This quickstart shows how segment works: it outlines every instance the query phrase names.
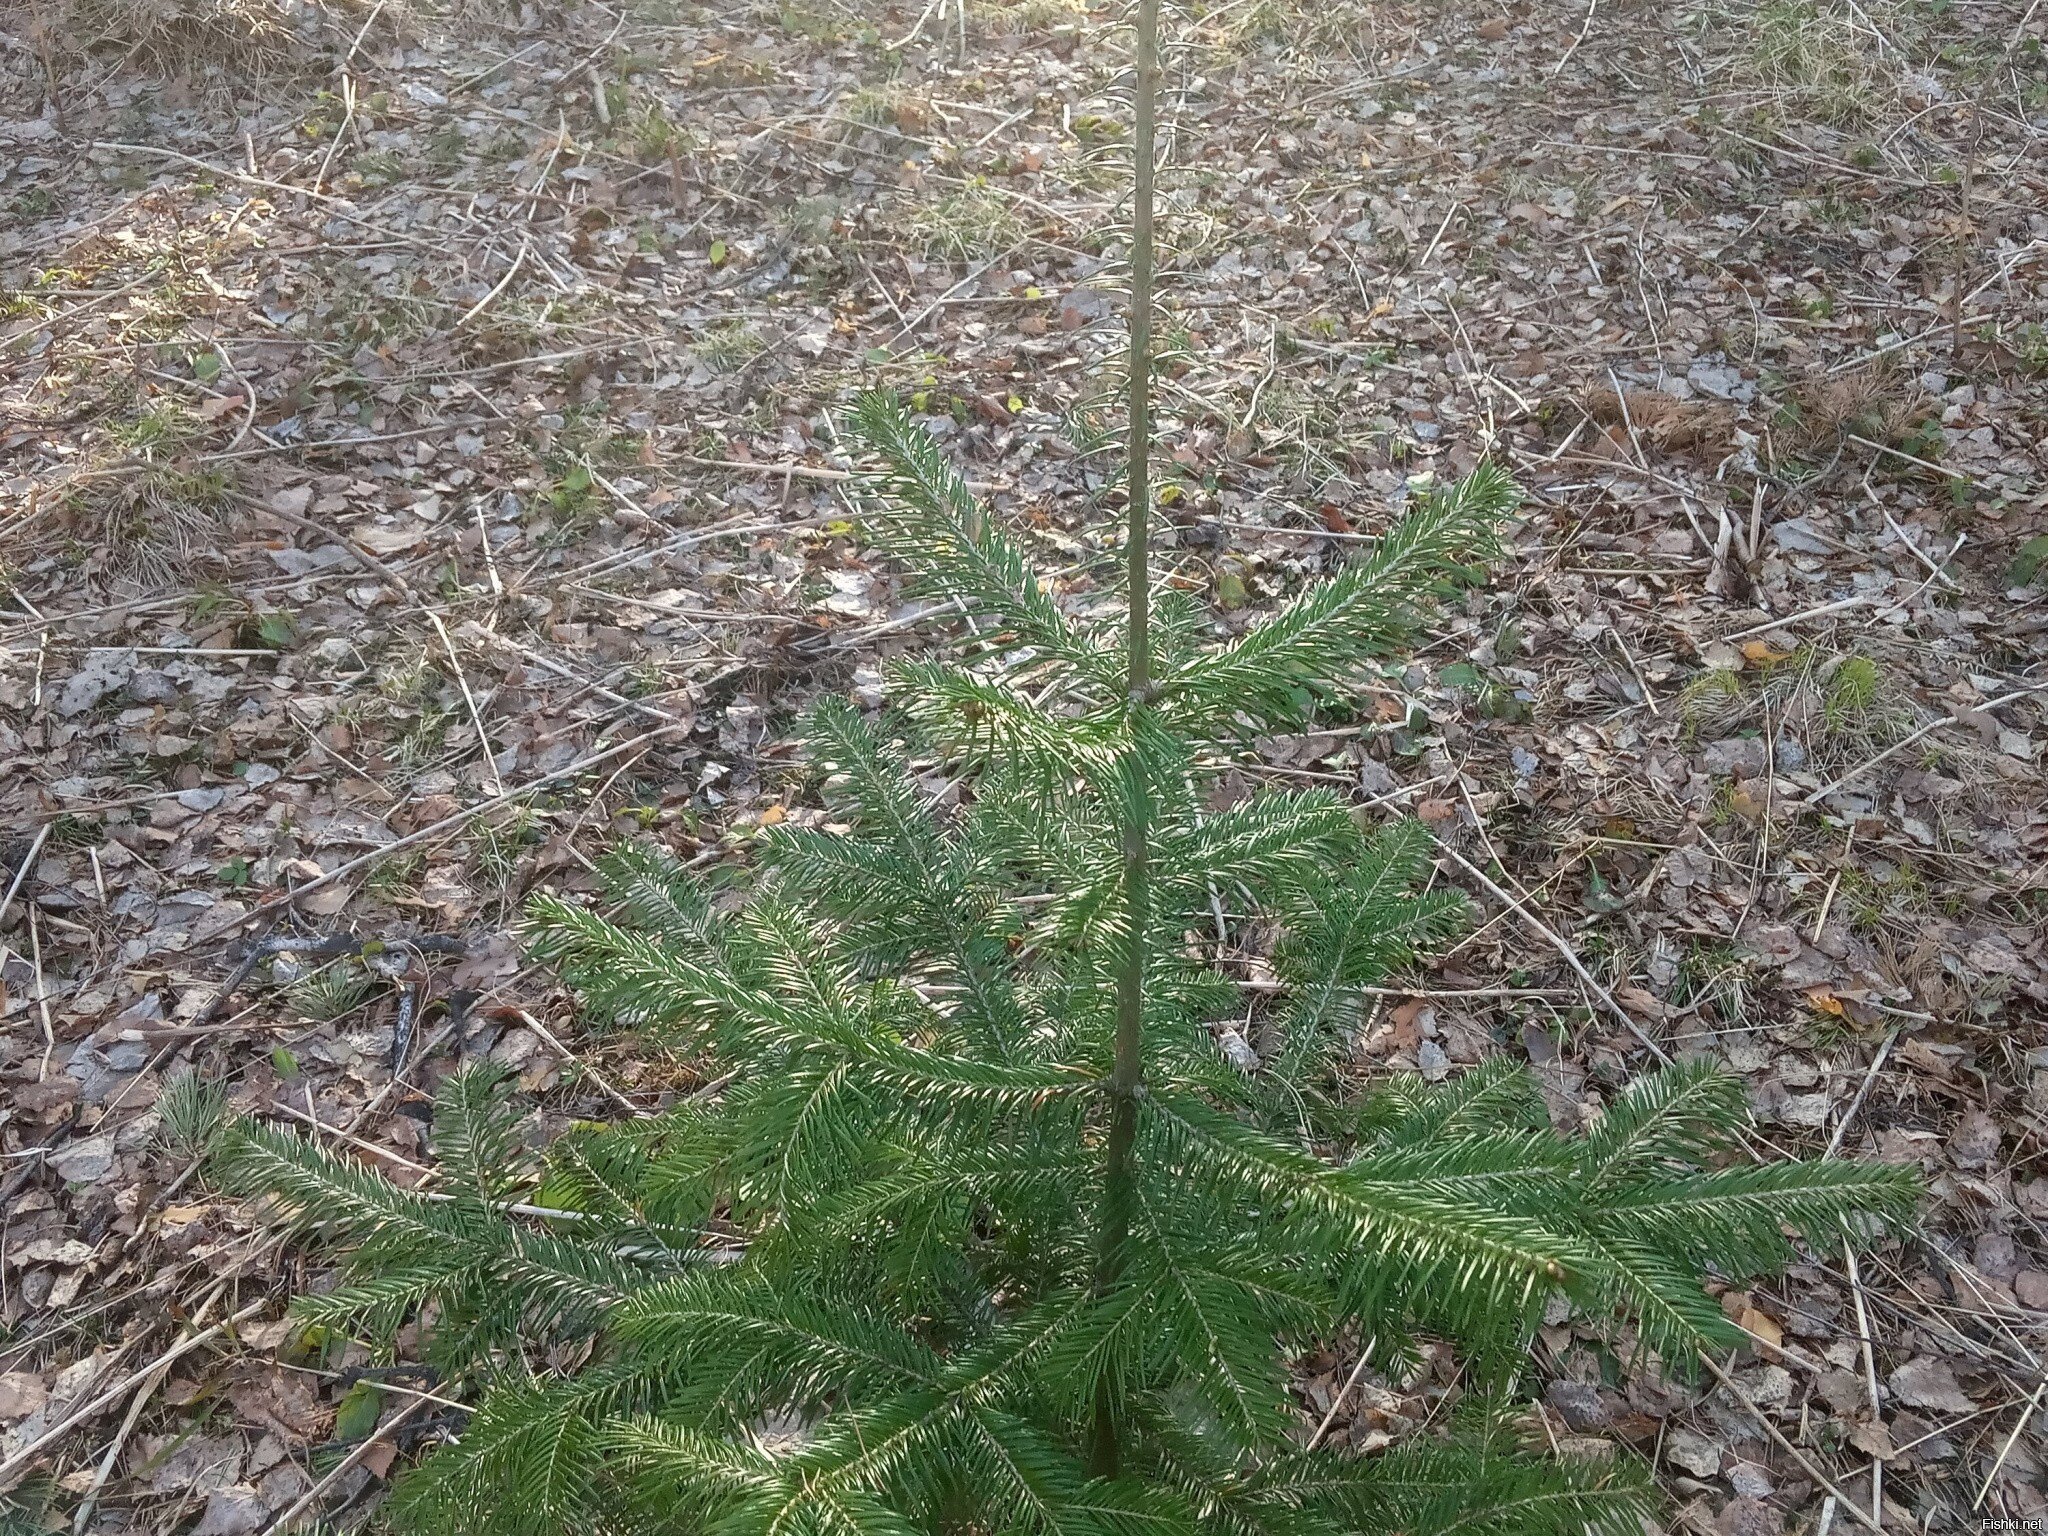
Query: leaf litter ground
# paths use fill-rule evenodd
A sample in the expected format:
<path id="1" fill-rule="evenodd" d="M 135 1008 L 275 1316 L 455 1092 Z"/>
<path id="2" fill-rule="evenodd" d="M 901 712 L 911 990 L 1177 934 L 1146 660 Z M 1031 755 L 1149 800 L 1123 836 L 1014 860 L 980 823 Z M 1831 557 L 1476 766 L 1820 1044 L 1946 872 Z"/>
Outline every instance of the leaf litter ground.
<path id="1" fill-rule="evenodd" d="M 452 10 L 46 2 L 0 34 L 0 765 L 0 1070 L 5 1070 L 0 1447 L 10 1499 L 79 1528 L 240 1533 L 313 1517 L 360 1522 L 405 1456 L 461 1427 L 460 1403 L 282 1320 L 307 1262 L 197 1180 L 164 1082 L 189 1068 L 409 1179 L 432 1179 L 426 1092 L 458 1061 L 488 1055 L 519 1071 L 535 1130 L 656 1107 L 702 1085 L 691 1062 L 591 1034 L 510 935 L 527 891 L 588 889 L 590 855 L 619 835 L 655 836 L 712 870 L 744 860 L 753 828 L 817 816 L 783 740 L 791 713 L 824 689 L 877 698 L 880 662 L 935 633 L 860 537 L 831 423 L 855 386 L 898 386 L 1081 609 L 1114 604 L 1123 101 L 1120 18 L 1074 2 Z M 1682 1531 L 1957 1530 L 2047 1511 L 2048 1198 L 2047 673 L 2048 236 L 2042 15 L 2013 3 L 1355 6 L 1240 0 L 1171 22 L 1162 376 L 1163 566 L 1230 631 L 1386 525 L 1418 481 L 1501 459 L 1531 493 L 1508 559 L 1344 720 L 1261 745 L 1237 783 L 1341 783 L 1374 813 L 1419 815 L 1480 914 L 1463 940 L 1374 999 L 1354 1070 L 1440 1077 L 1500 1051 L 1536 1064 L 1560 1125 L 1580 1124 L 1655 1054 L 1715 1056 L 1750 1082 L 1758 1155 L 1833 1150 L 1917 1162 L 1932 1181 L 1927 1232 L 1852 1269 L 1823 1247 L 1778 1284 L 1722 1298 L 1756 1345 L 1692 1386 L 1632 1374 L 1560 1312 L 1540 1333 L 1531 1436 L 1653 1457 Z M 1450 1351 L 1388 1381 L 1340 1339 L 1299 1365 L 1303 1427 L 1369 1450 L 1435 1423 L 1460 1393 Z M 1222 915 L 1249 990 L 1268 982 L 1271 939 Z"/>

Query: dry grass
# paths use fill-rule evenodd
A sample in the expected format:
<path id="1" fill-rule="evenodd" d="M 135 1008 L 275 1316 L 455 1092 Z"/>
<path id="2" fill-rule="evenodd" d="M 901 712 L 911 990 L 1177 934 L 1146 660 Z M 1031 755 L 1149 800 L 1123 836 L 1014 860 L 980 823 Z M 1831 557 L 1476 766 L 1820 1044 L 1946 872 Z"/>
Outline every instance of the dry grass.
<path id="1" fill-rule="evenodd" d="M 1796 390 L 1797 435 L 1807 446 L 1831 446 L 1850 436 L 1888 444 L 1905 437 L 1929 415 L 1930 406 L 1916 384 L 1887 369 L 1871 368 L 1835 378 L 1824 378 L 1801 386 Z"/>
<path id="2" fill-rule="evenodd" d="M 1780 96 L 1798 117 L 1845 127 L 1872 119 L 1895 92 L 1894 70 L 1884 55 L 1880 37 L 1847 8 L 1838 8 L 1831 0 L 1768 0 L 1740 22 L 1750 42 L 1739 71 L 1748 84 Z"/>
<path id="3" fill-rule="evenodd" d="M 329 42 L 352 40 L 367 22 L 388 33 L 401 21 L 403 6 L 373 7 L 353 0 L 318 0 L 310 7 L 293 7 L 280 0 L 45 0 L 46 6 L 61 11 L 64 44 L 83 53 L 117 56 L 120 65 L 156 75 L 198 79 L 271 79 L 319 72 L 326 65 L 320 48 L 307 46 L 325 32 Z"/>
<path id="4" fill-rule="evenodd" d="M 908 209 L 903 220 L 904 233 L 931 259 L 959 261 L 992 258 L 1016 246 L 1025 236 L 1024 224 L 1007 199 L 993 189 L 981 185 L 972 185 Z"/>
<path id="5" fill-rule="evenodd" d="M 977 0 L 970 9 L 976 20 L 989 31 L 1006 35 L 1031 35 L 1081 23 L 1087 16 L 1086 0 Z"/>
<path id="6" fill-rule="evenodd" d="M 199 464 L 190 454 L 204 429 L 176 407 L 158 406 L 119 425 L 111 434 L 117 453 L 87 475 L 66 504 L 74 538 L 95 550 L 102 574 L 118 585 L 153 591 L 184 584 L 220 566 L 234 506 L 234 485 L 227 471 Z"/>

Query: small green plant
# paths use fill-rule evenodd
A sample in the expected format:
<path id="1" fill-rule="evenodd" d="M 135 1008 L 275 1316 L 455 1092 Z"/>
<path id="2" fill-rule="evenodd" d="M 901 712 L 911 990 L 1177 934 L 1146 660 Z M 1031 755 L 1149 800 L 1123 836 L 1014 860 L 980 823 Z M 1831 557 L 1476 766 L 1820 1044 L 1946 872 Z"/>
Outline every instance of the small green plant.
<path id="1" fill-rule="evenodd" d="M 160 1122 L 160 1135 L 166 1147 L 182 1157 L 197 1158 L 209 1150 L 228 1117 L 227 1089 L 189 1070 L 165 1078 L 155 1106 Z"/>
<path id="2" fill-rule="evenodd" d="M 414 849 L 386 858 L 373 867 L 365 877 L 363 888 L 365 894 L 374 898 L 387 901 L 410 894 L 417 885 L 426 868 L 426 852 L 422 849 Z"/>
<path id="3" fill-rule="evenodd" d="M 1713 667 L 1687 681 L 1680 693 L 1680 715 L 1689 734 L 1695 734 L 1720 722 L 1733 706 L 1739 705 L 1745 694 L 1742 676 L 1728 667 Z"/>
<path id="4" fill-rule="evenodd" d="M 2033 377 L 2048 375 L 2048 329 L 2038 322 L 2029 322 L 2017 328 L 2010 341 L 2009 345 L 2017 363 L 2024 372 Z"/>
<path id="5" fill-rule="evenodd" d="M 287 988 L 287 996 L 303 1017 L 314 1022 L 331 1022 L 350 1014 L 365 1003 L 377 989 L 378 981 L 349 960 L 339 960 L 323 966 L 291 982 Z"/>
<path id="6" fill-rule="evenodd" d="M 482 822 L 476 827 L 472 842 L 473 856 L 477 870 L 485 879 L 501 884 L 509 880 L 514 872 L 521 853 L 537 839 L 538 818 L 530 806 L 519 805 L 494 822 Z"/>
<path id="7" fill-rule="evenodd" d="M 904 86 L 890 83 L 859 85 L 845 98 L 843 113 L 851 122 L 866 126 L 883 127 L 896 125 L 900 116 L 913 100 Z"/>
<path id="8" fill-rule="evenodd" d="M 2024 588 L 2034 583 L 2048 562 L 2048 535 L 2039 535 L 2022 544 L 2009 564 L 2005 579 L 2008 588 Z"/>
<path id="9" fill-rule="evenodd" d="M 710 327 L 690 345 L 690 352 L 713 373 L 726 374 L 736 372 L 763 352 L 767 344 L 746 321 L 734 319 L 720 322 Z"/>
<path id="10" fill-rule="evenodd" d="M 1883 673 L 1878 663 L 1867 657 L 1852 654 L 1842 659 L 1828 678 L 1825 687 L 1825 718 L 1831 727 L 1840 728 L 1864 717 L 1877 701 L 1883 681 Z"/>
<path id="11" fill-rule="evenodd" d="M 1852 125 L 1866 120 L 1877 106 L 1885 82 L 1880 58 L 1867 49 L 1853 16 L 1822 0 L 1766 0 L 1745 23 L 1750 40 L 1747 72 L 1757 84 L 1785 94 L 1801 113 L 1835 125 Z"/>

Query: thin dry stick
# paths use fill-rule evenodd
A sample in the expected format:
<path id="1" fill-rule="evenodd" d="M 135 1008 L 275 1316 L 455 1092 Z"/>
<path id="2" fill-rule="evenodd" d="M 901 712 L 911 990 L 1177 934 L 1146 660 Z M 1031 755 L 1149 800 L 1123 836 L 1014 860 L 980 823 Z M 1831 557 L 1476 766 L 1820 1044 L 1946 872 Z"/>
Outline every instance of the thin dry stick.
<path id="1" fill-rule="evenodd" d="M 2038 1386 L 2019 1416 L 2011 1434 L 2007 1439 L 1971 1506 L 1973 1510 L 1981 1508 L 1995 1479 L 2033 1415 L 2044 1393 L 2048 1391 L 2048 1382 Z"/>
<path id="2" fill-rule="evenodd" d="M 159 1370 L 173 1363 L 269 1304 L 267 1298 L 252 1303 L 220 1322 L 183 1340 L 68 1415 L 0 1463 L 0 1479 L 26 1465 L 49 1445 L 117 1400 Z"/>
<path id="3" fill-rule="evenodd" d="M 91 1483 L 80 1502 L 72 1524 L 74 1536 L 80 1536 L 90 1525 L 97 1500 L 150 1398 L 168 1377 L 169 1365 L 161 1365 L 137 1390 L 122 1422 L 98 1465 Z M 193 1322 L 202 1322 L 225 1288 L 226 1280 L 217 1282 L 194 1313 Z"/>
<path id="4" fill-rule="evenodd" d="M 1931 575 L 1905 597 L 1896 601 L 1864 594 L 1823 605 L 1782 618 L 1771 620 L 1719 638 L 1721 642 L 1732 642 L 1835 613 L 1868 606 L 1903 610 L 1933 584 L 1935 576 Z M 1943 563 L 1953 558 L 1965 541 L 1966 535 L 1959 535 L 1955 544 L 1943 559 Z M 1939 570 L 1930 563 L 1930 569 Z"/>
<path id="5" fill-rule="evenodd" d="M 4 922 L 6 914 L 34 865 L 54 823 L 45 822 L 37 831 L 13 876 L 4 896 L 0 896 L 0 922 Z"/>
<path id="6" fill-rule="evenodd" d="M 1732 642 L 1762 634 L 1775 629 L 1783 628 L 1812 619 L 1885 602 L 1881 599 L 1864 593 L 1781 618 L 1771 620 L 1719 638 L 1723 642 Z"/>
<path id="7" fill-rule="evenodd" d="M 454 668 L 458 685 L 476 729 L 493 793 L 500 795 L 504 793 L 503 781 L 498 771 L 482 716 L 449 633 L 437 612 L 429 607 L 425 614 L 435 629 Z"/>
<path id="8" fill-rule="evenodd" d="M 571 1062 L 601 1090 L 636 1118 L 652 1118 L 651 1112 L 634 1103 L 627 1095 L 565 1045 L 532 1012 L 520 1007 L 517 1011 L 528 1026 L 562 1057 Z"/>
<path id="9" fill-rule="evenodd" d="M 413 1400 L 386 1424 L 377 1429 L 268 1527 L 265 1536 L 280 1536 L 291 1529 L 334 1483 L 361 1462 L 380 1441 L 397 1430 L 428 1406 L 428 1399 L 421 1397 Z"/>
<path id="10" fill-rule="evenodd" d="M 531 241 L 529 236 L 523 242 L 512 264 L 497 284 L 455 322 L 448 334 L 453 335 L 459 332 L 481 315 L 507 290 L 523 266 L 530 250 Z"/>
<path id="11" fill-rule="evenodd" d="M 344 533 L 272 504 L 243 497 L 244 504 L 307 531 L 332 540 L 366 571 L 389 584 L 408 601 L 417 605 L 421 601 L 408 582 L 378 557 L 359 547 Z"/>
<path id="12" fill-rule="evenodd" d="M 314 191 L 319 191 L 324 188 L 335 157 L 353 125 L 356 111 L 356 95 L 354 82 L 351 75 L 344 73 L 342 77 L 342 91 L 345 109 L 344 118 L 330 143 L 314 181 Z"/>
<path id="13" fill-rule="evenodd" d="M 1929 736 L 1961 723 L 1951 717 L 1936 721 L 1914 732 L 1823 787 L 1797 799 L 1792 803 L 1815 804 L 1871 769 Z M 1984 714 L 2040 691 L 2036 688 L 2024 688 L 2006 694 L 1975 708 L 1975 712 Z"/>
<path id="14" fill-rule="evenodd" d="M 1331 1427 L 1338 1413 L 1369 1363 L 1376 1343 L 1376 1338 L 1366 1340 L 1359 1360 L 1333 1400 L 1330 1408 L 1316 1429 L 1305 1449 L 1310 1452 L 1316 1450 Z"/>
<path id="15" fill-rule="evenodd" d="M 1881 1412 L 1880 1389 L 1874 1354 L 1874 1342 L 1862 1280 L 1853 1242 L 1845 1226 L 1843 1249 L 1846 1269 L 1856 1310 L 1866 1387 L 1869 1394 L 1871 1411 L 1874 1416 Z M 1872 1521 L 1882 1521 L 1884 1460 L 1873 1452 L 1871 1460 Z"/>
<path id="16" fill-rule="evenodd" d="M 300 898 L 405 848 L 437 836 L 513 800 L 523 798 L 551 784 L 578 775 L 598 763 L 639 748 L 686 727 L 686 722 L 674 722 L 587 756 L 566 767 L 451 814 L 309 880 L 287 894 L 260 905 L 209 937 L 219 937 L 227 932 L 294 905 Z"/>
<path id="17" fill-rule="evenodd" d="M 1455 849 L 1437 838 L 1441 851 L 1498 899 L 1505 903 L 1556 950 L 1578 977 L 1616 1019 L 1658 1059 L 1668 1064 L 1672 1059 L 1662 1046 L 1652 1039 L 1584 965 L 1569 943 L 1543 922 L 1524 904 L 1504 889 Z"/>
<path id="18" fill-rule="evenodd" d="M 1839 1502 L 1840 1506 L 1865 1527 L 1884 1536 L 1882 1526 L 1851 1499 L 1769 1420 L 1738 1383 L 1702 1350 L 1698 1357 L 1708 1370 L 1748 1411 L 1770 1439 L 1792 1458 L 1820 1487 Z"/>
<path id="19" fill-rule="evenodd" d="M 1900 1033 L 1896 1027 L 1882 1043 L 1875 1055 L 1857 1092 L 1838 1123 L 1823 1154 L 1823 1159 L 1831 1159 L 1837 1156 L 1851 1124 L 1860 1110 Z"/>
<path id="20" fill-rule="evenodd" d="M 466 636 L 487 639 L 492 643 L 511 651 L 532 664 L 587 689 L 610 702 L 648 717 L 680 726 L 691 723 L 682 717 L 641 701 L 629 698 L 584 677 L 569 668 L 522 644 L 471 623 L 464 628 Z M 597 595 L 609 598 L 616 594 L 601 593 Z"/>
<path id="21" fill-rule="evenodd" d="M 1872 1414 L 1880 1411 L 1880 1391 L 1868 1312 L 1852 1235 L 1844 1222 L 1842 1230 L 1845 1265 L 1856 1309 L 1862 1358 Z M 1877 1050 L 1858 1090 L 1832 1134 L 1822 1159 L 1826 1160 L 1836 1157 L 1849 1129 L 1866 1098 L 1901 1031 L 1894 1029 Z M 1884 1461 L 1873 1452 L 1871 1462 L 1872 1518 L 1882 1521 Z"/>
<path id="22" fill-rule="evenodd" d="M 1560 75 L 1565 67 L 1589 33 L 1597 8 L 1597 0 L 1589 0 L 1586 16 L 1579 32 L 1573 41 L 1552 71 L 1552 79 Z"/>
<path id="23" fill-rule="evenodd" d="M 36 908 L 31 905 L 27 909 L 31 951 L 30 957 L 34 973 L 35 999 L 39 1012 L 45 1046 L 40 1065 L 38 1081 L 47 1081 L 55 1045 L 54 1027 L 49 1005 L 49 995 L 44 975 Z"/>

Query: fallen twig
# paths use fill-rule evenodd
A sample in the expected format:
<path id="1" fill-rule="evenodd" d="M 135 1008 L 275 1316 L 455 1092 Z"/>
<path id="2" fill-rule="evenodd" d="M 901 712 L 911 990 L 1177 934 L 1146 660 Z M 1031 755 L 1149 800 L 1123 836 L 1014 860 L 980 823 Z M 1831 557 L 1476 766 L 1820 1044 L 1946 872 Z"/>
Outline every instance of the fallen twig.
<path id="1" fill-rule="evenodd" d="M 379 1427 L 303 1495 L 267 1528 L 266 1536 L 279 1536 L 291 1529 L 334 1483 L 360 1463 L 381 1440 L 394 1432 L 427 1407 L 430 1400 L 424 1397 L 414 1399 L 387 1423 Z"/>
<path id="2" fill-rule="evenodd" d="M 1883 1527 L 1851 1499 L 1769 1420 L 1743 1389 L 1704 1350 L 1697 1356 L 1708 1370 L 1747 1410 L 1770 1439 L 1793 1460 L 1852 1517 L 1868 1529 L 1883 1536 Z"/>
<path id="3" fill-rule="evenodd" d="M 131 1373 L 112 1387 L 94 1397 L 0 1463 L 0 1479 L 27 1464 L 48 1446 L 134 1388 L 154 1374 L 270 1304 L 266 1298 L 252 1303 L 214 1325 L 177 1343 L 146 1365 Z"/>
<path id="4" fill-rule="evenodd" d="M 311 879 L 286 894 L 264 903 L 207 937 L 218 938 L 250 922 L 291 907 L 305 895 L 375 863 L 404 848 L 426 841 L 507 803 L 530 795 L 550 785 L 577 775 L 600 763 L 686 728 L 687 723 L 677 721 L 589 755 L 565 767 L 460 810 Z"/>
<path id="5" fill-rule="evenodd" d="M 1463 870 L 1514 911 L 1558 952 L 1572 970 L 1613 1016 L 1659 1060 L 1668 1063 L 1672 1060 L 1667 1051 L 1646 1033 L 1634 1019 L 1582 963 L 1569 943 L 1542 921 L 1524 904 L 1504 889 L 1464 856 L 1439 838 L 1436 845 Z"/>

